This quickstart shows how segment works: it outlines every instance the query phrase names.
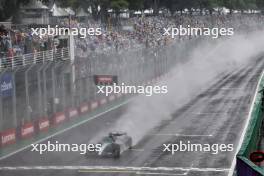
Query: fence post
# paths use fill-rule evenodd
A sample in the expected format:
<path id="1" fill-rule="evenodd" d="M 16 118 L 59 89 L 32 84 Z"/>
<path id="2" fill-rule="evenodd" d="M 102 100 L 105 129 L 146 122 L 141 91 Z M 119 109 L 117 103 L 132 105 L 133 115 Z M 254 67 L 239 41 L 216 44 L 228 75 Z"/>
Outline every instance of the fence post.
<path id="1" fill-rule="evenodd" d="M 33 112 L 29 112 L 32 110 L 30 110 L 31 106 L 30 105 L 29 90 L 27 89 L 29 89 L 28 74 L 28 73 L 34 65 L 31 65 L 25 72 L 25 88 L 26 104 L 27 120 L 31 120 L 31 113 Z"/>
<path id="2" fill-rule="evenodd" d="M 15 65 L 15 57 L 12 57 L 11 60 L 11 68 L 14 69 Z"/>
<path id="3" fill-rule="evenodd" d="M 0 58 L 0 73 L 2 70 L 2 62 L 4 58 Z"/>
<path id="4" fill-rule="evenodd" d="M 42 65 L 37 71 L 37 80 L 38 84 L 37 82 L 38 86 L 38 112 L 41 117 L 44 116 L 43 109 L 44 108 L 43 103 L 43 99 L 41 85 L 41 77 L 42 69 L 45 68 L 46 65 Z"/>
<path id="5" fill-rule="evenodd" d="M 34 50 L 33 57 L 33 63 L 36 64 L 37 54 Z"/>
<path id="6" fill-rule="evenodd" d="M 3 103 L 2 100 L 3 102 L 2 98 L 3 100 L 2 95 L 2 91 L 0 88 L 0 131 L 2 131 L 5 125 L 4 123 L 3 110 Z M 6 72 L 6 70 L 5 70 L 1 73 L 0 74 L 0 82 L 2 78 L 2 74 L 3 76 Z"/>
<path id="7" fill-rule="evenodd" d="M 22 60 L 22 65 L 25 66 L 26 66 L 25 61 L 25 55 L 23 53 Z"/>
<path id="8" fill-rule="evenodd" d="M 62 79 L 61 77 L 62 81 L 62 106 L 64 110 L 66 107 L 66 96 L 65 81 L 65 76 L 63 71 L 62 75 Z"/>
<path id="9" fill-rule="evenodd" d="M 52 107 L 53 111 L 52 113 L 55 113 L 56 111 L 56 106 L 54 101 L 56 97 L 56 82 L 55 78 L 56 80 L 55 75 L 55 66 L 53 66 L 51 70 L 51 74 L 52 84 L 52 96 L 53 98 L 52 103 L 53 109 Z"/>
<path id="10" fill-rule="evenodd" d="M 12 82 L 13 86 L 12 102 L 13 106 L 12 104 L 13 110 L 12 108 L 13 113 L 14 125 L 16 127 L 18 126 L 17 119 L 17 107 L 16 109 L 17 105 L 16 107 L 17 102 L 16 91 L 16 80 L 15 82 L 16 78 L 16 74 L 17 70 L 15 70 L 13 74 Z"/>
<path id="11" fill-rule="evenodd" d="M 44 58 L 42 60 L 44 64 L 45 62 L 45 53 L 48 51 L 43 51 L 42 57 Z"/>
<path id="12" fill-rule="evenodd" d="M 55 53 L 53 48 L 51 52 L 52 52 L 51 56 L 52 54 L 51 59 L 52 62 L 54 59 L 54 53 Z"/>
<path id="13" fill-rule="evenodd" d="M 44 111 L 44 116 L 48 116 L 49 115 L 48 112 L 47 101 L 48 103 L 47 96 L 47 80 L 46 71 L 49 67 L 51 63 L 48 63 L 48 64 L 44 66 L 43 71 L 43 104 L 42 102 Z"/>

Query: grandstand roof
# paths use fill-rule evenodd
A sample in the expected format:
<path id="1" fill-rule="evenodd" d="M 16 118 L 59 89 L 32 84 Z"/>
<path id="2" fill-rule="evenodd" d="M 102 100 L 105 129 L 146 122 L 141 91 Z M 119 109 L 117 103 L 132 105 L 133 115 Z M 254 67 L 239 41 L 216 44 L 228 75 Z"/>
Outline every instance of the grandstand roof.
<path id="1" fill-rule="evenodd" d="M 65 9 L 58 7 L 57 6 L 55 3 L 54 4 L 51 9 L 50 11 L 52 12 L 52 16 L 59 16 L 57 17 L 69 16 L 69 14 Z"/>
<path id="2" fill-rule="evenodd" d="M 78 9 L 78 10 L 76 14 L 77 17 L 84 17 L 89 15 L 83 10 L 85 9 L 82 8 Z"/>

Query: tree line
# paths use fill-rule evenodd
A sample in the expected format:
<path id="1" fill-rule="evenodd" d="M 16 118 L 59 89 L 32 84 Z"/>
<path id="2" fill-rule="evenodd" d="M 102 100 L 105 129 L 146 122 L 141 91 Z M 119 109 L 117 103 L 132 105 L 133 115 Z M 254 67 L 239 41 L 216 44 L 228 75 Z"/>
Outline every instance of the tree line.
<path id="1" fill-rule="evenodd" d="M 235 10 L 241 11 L 241 13 L 247 10 L 259 10 L 264 13 L 264 0 L 42 0 L 43 4 L 49 5 L 55 3 L 59 6 L 64 7 L 71 7 L 75 10 L 81 7 L 86 10 L 90 7 L 94 18 L 105 18 L 108 14 L 108 10 L 111 9 L 113 10 L 115 14 L 119 14 L 123 10 L 127 9 L 131 11 L 141 11 L 147 9 L 153 9 L 153 15 L 158 15 L 159 9 L 166 9 L 170 11 L 170 14 L 174 14 L 176 11 L 183 12 L 186 8 L 191 14 L 195 9 L 199 9 L 201 13 L 202 12 L 206 12 L 213 13 L 214 9 L 220 7 L 225 7 L 229 9 L 231 14 Z M 36 0 L 0 0 L 0 21 L 5 20 L 13 16 L 17 15 L 20 7 L 23 3 L 25 5 Z"/>

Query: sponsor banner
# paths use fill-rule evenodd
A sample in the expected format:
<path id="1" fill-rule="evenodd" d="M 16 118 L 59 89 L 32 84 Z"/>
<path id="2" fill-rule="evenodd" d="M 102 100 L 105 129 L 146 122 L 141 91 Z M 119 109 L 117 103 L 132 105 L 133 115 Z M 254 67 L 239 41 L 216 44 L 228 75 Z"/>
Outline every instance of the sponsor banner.
<path id="1" fill-rule="evenodd" d="M 83 114 L 89 111 L 89 107 L 88 104 L 84 103 L 86 104 L 81 105 L 79 109 L 80 113 Z"/>
<path id="2" fill-rule="evenodd" d="M 78 110 L 75 108 L 70 108 L 68 111 L 68 115 L 70 119 L 73 118 L 77 117 L 79 114 L 78 115 Z"/>
<path id="3" fill-rule="evenodd" d="M 57 113 L 54 115 L 53 122 L 54 125 L 57 125 L 65 121 L 66 119 L 65 113 L 64 112 L 61 112 Z"/>
<path id="4" fill-rule="evenodd" d="M 31 123 L 27 123 L 23 125 L 22 126 L 20 132 L 20 134 L 21 138 L 25 138 L 32 137 L 35 131 L 34 129 L 34 125 Z"/>
<path id="5" fill-rule="evenodd" d="M 0 133 L 1 139 L 1 146 L 5 146 L 10 144 L 14 144 L 16 141 L 16 130 L 14 129 L 8 129 L 10 130 L 6 130 Z"/>
<path id="6" fill-rule="evenodd" d="M 107 103 L 107 99 L 105 98 L 100 100 L 100 105 L 103 105 Z"/>
<path id="7" fill-rule="evenodd" d="M 48 118 L 43 118 L 39 120 L 38 119 L 37 126 L 38 131 L 47 131 L 48 130 L 50 126 L 50 122 L 49 122 Z"/>
<path id="8" fill-rule="evenodd" d="M 117 76 L 109 75 L 94 75 L 94 83 L 97 85 L 111 85 L 115 83 L 117 84 L 118 83 L 118 79 Z"/>
<path id="9" fill-rule="evenodd" d="M 91 109 L 94 109 L 98 107 L 98 102 L 96 101 L 97 102 L 92 102 L 91 105 Z"/>
<path id="10" fill-rule="evenodd" d="M 4 97 L 8 97 L 12 96 L 13 90 L 13 80 L 12 75 L 13 74 L 7 73 L 3 75 L 0 80 L 0 86 L 1 96 Z"/>
<path id="11" fill-rule="evenodd" d="M 109 101 L 111 101 L 115 100 L 115 96 L 113 95 L 112 94 L 109 98 Z"/>

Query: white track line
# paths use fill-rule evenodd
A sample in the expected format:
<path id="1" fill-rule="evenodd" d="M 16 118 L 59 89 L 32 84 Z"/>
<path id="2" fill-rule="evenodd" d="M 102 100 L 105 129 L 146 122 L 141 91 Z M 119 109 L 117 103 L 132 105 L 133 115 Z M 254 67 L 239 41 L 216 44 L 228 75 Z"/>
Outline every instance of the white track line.
<path id="1" fill-rule="evenodd" d="M 257 88 L 256 88 L 253 100 L 251 104 L 250 110 L 248 114 L 247 120 L 244 126 L 244 128 L 239 141 L 235 155 L 232 162 L 230 170 L 228 176 L 233 176 L 234 171 L 236 164 L 236 155 L 239 151 L 242 145 L 247 129 L 248 125 L 250 121 L 255 101 L 258 93 L 258 89 L 261 81 L 264 75 L 264 71 L 263 70 L 261 76 L 258 81 Z"/>
<path id="2" fill-rule="evenodd" d="M 139 149 L 133 148 L 128 150 L 140 152 L 146 151 L 143 149 Z"/>
<path id="3" fill-rule="evenodd" d="M 187 173 L 189 172 L 187 172 L 180 174 L 167 173 L 163 173 L 149 172 L 137 172 L 134 174 L 139 175 L 160 175 L 175 176 L 181 176 L 189 174 Z"/>
<path id="4" fill-rule="evenodd" d="M 15 167 L 0 167 L 0 171 L 7 170 L 55 170 L 81 170 L 82 172 L 89 171 L 115 171 L 121 171 L 119 172 L 126 171 L 133 171 L 137 172 L 142 171 L 185 171 L 191 172 L 189 171 L 196 172 L 227 172 L 231 169 L 227 168 L 204 168 L 184 167 L 127 167 L 109 166 L 19 166 Z"/>
<path id="5" fill-rule="evenodd" d="M 232 88 L 224 87 L 222 88 L 212 88 L 208 91 L 213 90 L 244 90 L 244 88 Z"/>
<path id="6" fill-rule="evenodd" d="M 187 137 L 213 137 L 213 135 L 211 134 L 207 135 L 203 135 L 189 134 L 171 134 L 159 133 L 157 134 L 151 134 L 149 135 L 158 136 L 172 136 Z"/>
<path id="7" fill-rule="evenodd" d="M 179 173 L 181 174 L 172 173 L 168 173 L 154 172 L 134 171 L 130 170 L 132 171 L 126 170 L 128 171 L 122 170 L 123 171 L 113 170 L 80 170 L 77 172 L 82 173 L 109 173 L 107 174 L 112 173 L 124 173 L 128 174 L 143 175 L 163 175 L 174 176 L 187 175 L 188 173 L 189 172 Z"/>
<path id="8" fill-rule="evenodd" d="M 19 149 L 4 156 L 0 157 L 0 160 L 2 160 L 9 157 L 26 149 L 30 147 L 31 147 L 32 144 L 35 144 L 40 143 L 50 138 L 58 135 L 70 130 L 87 122 L 97 118 L 103 115 L 120 107 L 130 102 L 133 98 L 131 98 L 127 100 L 126 101 L 111 108 L 105 111 L 95 115 L 96 116 L 92 116 L 92 117 L 85 120 L 79 122 L 69 127 L 55 133 L 51 135 L 41 139 L 33 143 L 31 143 L 31 144 Z"/>
<path id="9" fill-rule="evenodd" d="M 228 112 L 193 112 L 189 114 L 202 115 L 213 115 L 217 114 L 221 115 L 224 114 L 228 114 Z"/>

